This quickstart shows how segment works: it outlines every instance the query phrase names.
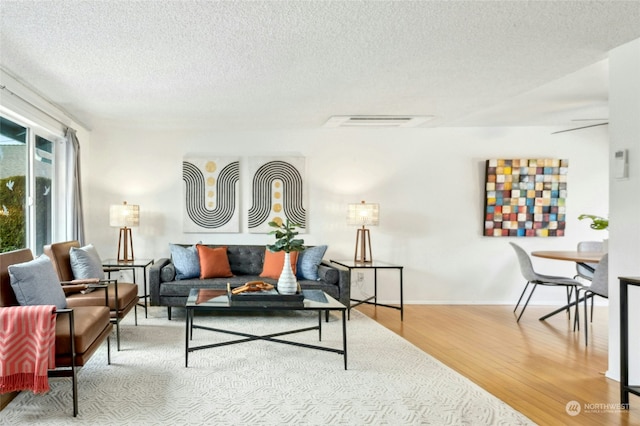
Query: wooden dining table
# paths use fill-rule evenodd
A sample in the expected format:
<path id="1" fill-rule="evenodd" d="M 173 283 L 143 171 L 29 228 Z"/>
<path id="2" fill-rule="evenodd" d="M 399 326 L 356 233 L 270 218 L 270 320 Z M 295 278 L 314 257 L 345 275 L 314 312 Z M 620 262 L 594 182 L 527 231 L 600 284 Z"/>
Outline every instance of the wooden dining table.
<path id="1" fill-rule="evenodd" d="M 571 261 L 581 265 L 582 266 L 593 272 L 594 268 L 590 264 L 597 264 L 606 253 L 604 252 L 575 251 L 557 250 L 549 250 L 547 251 L 535 251 L 531 252 L 531 256 L 537 257 L 558 260 Z"/>
<path id="2" fill-rule="evenodd" d="M 570 250 L 547 250 L 545 251 L 535 251 L 531 252 L 531 256 L 542 258 L 574 262 L 592 272 L 596 269 L 591 265 L 599 263 L 600 259 L 607 253 L 603 252 L 597 252 Z M 574 301 L 546 315 L 538 319 L 544 320 L 560 312 L 567 310 L 584 299 L 579 299 L 581 300 Z"/>

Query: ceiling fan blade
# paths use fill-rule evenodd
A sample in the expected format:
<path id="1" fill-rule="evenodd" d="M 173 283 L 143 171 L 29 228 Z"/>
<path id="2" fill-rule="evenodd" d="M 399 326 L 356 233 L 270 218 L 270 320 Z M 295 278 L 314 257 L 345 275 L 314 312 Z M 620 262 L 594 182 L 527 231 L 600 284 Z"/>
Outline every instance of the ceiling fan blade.
<path id="1" fill-rule="evenodd" d="M 555 134 L 561 133 L 574 131 L 588 128 L 606 125 L 610 124 L 607 121 L 606 123 L 602 123 L 584 126 L 575 128 L 569 129 L 553 132 L 551 133 L 552 135 Z"/>

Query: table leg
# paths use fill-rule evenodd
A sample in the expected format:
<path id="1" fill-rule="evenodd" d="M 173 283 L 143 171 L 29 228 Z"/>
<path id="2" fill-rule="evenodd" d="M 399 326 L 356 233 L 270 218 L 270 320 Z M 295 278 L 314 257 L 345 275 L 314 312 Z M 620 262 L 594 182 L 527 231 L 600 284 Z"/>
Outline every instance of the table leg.
<path id="1" fill-rule="evenodd" d="M 562 307 L 557 309 L 554 311 L 539 318 L 540 321 L 545 320 L 550 317 L 561 312 L 566 310 L 576 305 L 580 302 L 584 300 L 584 298 L 580 299 L 572 302 Z"/>
<path id="2" fill-rule="evenodd" d="M 628 288 L 624 281 L 620 286 L 619 300 L 620 332 L 620 397 L 622 409 L 629 410 L 629 393 L 628 388 L 629 382 L 628 359 Z"/>
<path id="3" fill-rule="evenodd" d="M 400 307 L 401 317 L 401 321 L 403 321 L 403 270 L 401 269 L 399 269 L 400 277 Z"/>
<path id="4" fill-rule="evenodd" d="M 191 310 L 187 308 L 186 310 L 185 327 L 185 368 L 189 367 L 188 366 L 189 341 L 190 337 L 190 323 L 189 319 Z"/>
<path id="5" fill-rule="evenodd" d="M 374 268 L 374 305 L 377 304 L 377 268 Z"/>
<path id="6" fill-rule="evenodd" d="M 345 310 L 342 310 L 342 323 L 343 343 L 344 363 L 344 367 L 346 371 L 347 369 L 347 346 L 346 325 L 346 314 Z"/>
<path id="7" fill-rule="evenodd" d="M 145 318 L 148 318 L 147 313 L 148 303 L 147 298 L 148 300 L 147 280 L 147 268 L 143 266 L 143 276 L 144 280 L 143 284 L 144 292 L 144 300 Z"/>

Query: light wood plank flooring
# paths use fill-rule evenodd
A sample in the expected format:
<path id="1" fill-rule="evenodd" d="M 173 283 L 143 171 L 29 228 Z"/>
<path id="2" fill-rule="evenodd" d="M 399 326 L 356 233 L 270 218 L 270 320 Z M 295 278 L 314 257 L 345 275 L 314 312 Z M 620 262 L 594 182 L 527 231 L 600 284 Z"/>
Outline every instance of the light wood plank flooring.
<path id="1" fill-rule="evenodd" d="M 630 395 L 631 410 L 608 409 L 604 404 L 619 404 L 619 383 L 604 376 L 607 366 L 607 307 L 596 307 L 593 321 L 589 329 L 589 346 L 585 348 L 583 331 L 573 333 L 572 323 L 563 312 L 545 321 L 538 321 L 539 317 L 554 309 L 549 307 L 529 306 L 518 324 L 510 306 L 462 305 L 405 305 L 404 322 L 400 321 L 400 311 L 387 308 L 362 305 L 356 308 L 460 373 L 525 415 L 540 425 L 640 425 L 640 397 Z M 566 406 L 571 401 L 579 401 L 581 412 L 574 416 L 567 415 Z"/>

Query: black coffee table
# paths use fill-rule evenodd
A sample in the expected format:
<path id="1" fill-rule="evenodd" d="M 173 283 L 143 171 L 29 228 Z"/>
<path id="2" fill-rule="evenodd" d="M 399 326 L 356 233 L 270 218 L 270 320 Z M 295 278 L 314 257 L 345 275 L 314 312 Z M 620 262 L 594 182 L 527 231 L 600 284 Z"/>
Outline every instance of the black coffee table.
<path id="1" fill-rule="evenodd" d="M 277 304 L 265 303 L 259 301 L 253 302 L 244 302 L 240 305 L 235 305 L 229 302 L 229 298 L 225 295 L 218 296 L 206 301 L 199 301 L 198 297 L 200 289 L 191 289 L 185 308 L 186 308 L 185 367 L 188 367 L 188 361 L 189 353 L 200 350 L 259 340 L 263 340 L 278 343 L 337 353 L 343 355 L 345 371 L 347 367 L 346 306 L 320 290 L 303 290 L 304 297 L 303 306 L 281 306 Z M 197 312 L 209 312 L 212 311 L 235 312 L 307 311 L 318 311 L 318 323 L 314 326 L 296 329 L 263 335 L 257 335 L 248 333 L 226 330 L 194 324 L 194 317 Z M 318 330 L 318 337 L 320 342 L 322 337 L 322 314 L 332 310 L 340 311 L 342 315 L 342 327 L 343 347 L 340 349 L 279 339 L 277 337 L 312 330 Z M 193 329 L 201 329 L 243 337 L 235 340 L 192 347 L 189 345 L 193 335 Z"/>

